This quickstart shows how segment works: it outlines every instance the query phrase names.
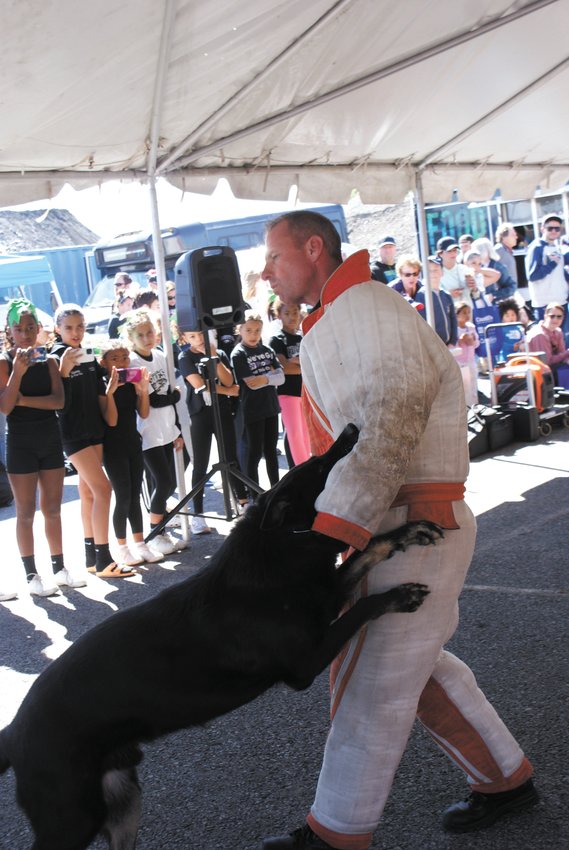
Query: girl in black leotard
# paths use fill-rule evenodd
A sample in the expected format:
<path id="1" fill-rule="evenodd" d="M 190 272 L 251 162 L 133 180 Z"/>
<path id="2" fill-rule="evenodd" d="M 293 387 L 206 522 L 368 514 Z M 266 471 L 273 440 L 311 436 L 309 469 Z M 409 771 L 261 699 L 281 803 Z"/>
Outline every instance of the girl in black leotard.
<path id="1" fill-rule="evenodd" d="M 65 406 L 58 416 L 64 451 L 79 474 L 79 491 L 81 503 L 81 514 L 84 531 L 87 568 L 103 578 L 122 578 L 135 575 L 132 569 L 113 561 L 109 548 L 109 522 L 111 486 L 102 466 L 102 447 L 105 424 L 103 416 L 107 402 L 105 385 L 103 379 L 104 371 L 95 358 L 81 347 L 85 331 L 84 317 L 80 307 L 73 304 L 63 304 L 55 314 L 55 327 L 58 340 L 51 352 L 58 358 L 65 391 Z"/>
<path id="2" fill-rule="evenodd" d="M 149 411 L 149 393 L 150 377 L 147 368 L 130 369 L 130 350 L 124 342 L 113 340 L 103 347 L 101 362 L 107 373 L 107 406 L 105 414 L 106 426 L 103 442 L 103 462 L 115 494 L 115 503 L 112 519 L 118 546 L 117 561 L 132 566 L 147 562 L 154 563 L 163 559 L 163 555 L 153 551 L 144 543 L 141 493 L 144 465 L 141 438 L 137 428 L 137 414 L 143 419 L 147 418 Z M 134 542 L 129 546 L 127 542 L 127 521 L 130 525 Z"/>
<path id="3" fill-rule="evenodd" d="M 45 349 L 36 348 L 38 329 L 37 315 L 34 305 L 26 299 L 14 299 L 8 304 L 7 321 L 7 332 L 13 346 L 0 357 L 0 408 L 7 416 L 7 469 L 16 504 L 16 535 L 31 595 L 48 596 L 56 594 L 60 586 L 80 587 L 86 585 L 86 580 L 77 574 L 73 577 L 64 566 L 62 540 L 61 513 L 64 473 L 64 457 L 55 411 L 63 407 L 64 391 L 56 360 L 46 356 Z M 46 537 L 50 551 L 54 575 L 43 579 L 38 575 L 35 562 L 33 526 L 38 488 L 40 509 L 44 517 Z"/>

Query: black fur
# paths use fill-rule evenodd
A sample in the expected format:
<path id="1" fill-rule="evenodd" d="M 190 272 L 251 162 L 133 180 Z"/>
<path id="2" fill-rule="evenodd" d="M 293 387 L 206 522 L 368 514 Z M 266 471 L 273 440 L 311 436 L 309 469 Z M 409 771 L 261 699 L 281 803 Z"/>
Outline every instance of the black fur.
<path id="1" fill-rule="evenodd" d="M 430 523 L 414 523 L 372 541 L 365 553 L 354 554 L 338 569 L 335 560 L 345 544 L 309 531 L 315 515 L 314 503 L 335 463 L 349 452 L 357 440 L 357 428 L 349 426 L 327 453 L 293 469 L 240 519 L 209 565 L 196 575 L 144 603 L 114 615 L 84 635 L 44 671 L 31 688 L 11 725 L 0 733 L 0 771 L 12 766 L 16 775 L 18 801 L 29 818 L 36 836 L 32 850 L 85 850 L 98 833 L 106 834 L 111 850 L 134 850 L 140 809 L 140 792 L 135 767 L 142 757 L 139 744 L 185 727 L 201 724 L 250 701 L 281 680 L 297 690 L 308 687 L 364 623 L 389 611 L 415 611 L 429 591 L 424 585 L 408 584 L 360 600 L 343 615 L 339 616 L 357 582 L 377 562 L 412 543 L 433 543 L 441 532 Z"/>

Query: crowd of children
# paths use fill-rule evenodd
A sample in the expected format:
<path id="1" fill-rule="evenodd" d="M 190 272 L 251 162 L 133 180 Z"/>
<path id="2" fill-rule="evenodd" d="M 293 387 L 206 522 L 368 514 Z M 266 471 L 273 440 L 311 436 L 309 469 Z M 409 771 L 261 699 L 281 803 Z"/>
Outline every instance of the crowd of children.
<path id="1" fill-rule="evenodd" d="M 0 358 L 0 409 L 7 419 L 6 467 L 16 506 L 17 541 L 31 596 L 57 595 L 63 587 L 85 587 L 89 571 L 104 579 L 128 578 L 143 564 L 156 562 L 186 547 L 186 542 L 165 531 L 144 542 L 143 479 L 148 487 L 147 522 L 151 531 L 164 521 L 168 500 L 176 490 L 175 453 L 184 447 L 176 404 L 184 398 L 190 419 L 193 500 L 192 535 L 208 534 L 211 530 L 203 517 L 204 489 L 213 436 L 217 437 L 211 394 L 217 393 L 225 458 L 237 474 L 229 476 L 235 504 L 243 512 L 259 491 L 259 463 L 263 457 L 271 486 L 280 479 L 277 446 L 281 410 L 293 464 L 309 457 L 308 437 L 300 411 L 299 306 L 274 303 L 272 315 L 248 308 L 228 352 L 217 347 L 214 333 L 207 337 L 215 378 L 202 365 L 207 351 L 201 329 L 180 333 L 172 321 L 179 386 L 170 386 L 166 357 L 160 346 L 160 317 L 151 304 L 133 305 L 123 292 L 112 331 L 95 349 L 85 339 L 85 319 L 79 305 L 63 304 L 54 315 L 54 335 L 47 346 L 38 346 L 39 323 L 35 306 L 26 299 L 14 299 L 8 306 L 5 350 Z M 86 566 L 64 564 L 61 512 L 65 466 L 77 473 Z M 54 573 L 36 570 L 33 530 L 37 492 Z M 274 331 L 277 318 L 283 329 L 272 338 L 274 348 L 262 342 L 263 326 Z M 16 592 L 0 585 L 0 602 L 16 597 Z"/>

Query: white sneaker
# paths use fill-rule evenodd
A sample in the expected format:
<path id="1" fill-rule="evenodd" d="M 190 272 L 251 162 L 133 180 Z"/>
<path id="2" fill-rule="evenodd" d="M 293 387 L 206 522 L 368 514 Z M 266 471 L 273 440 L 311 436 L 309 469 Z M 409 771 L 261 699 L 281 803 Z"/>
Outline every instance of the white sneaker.
<path id="1" fill-rule="evenodd" d="M 164 559 L 164 555 L 157 551 L 153 552 L 151 548 L 143 541 L 142 542 L 134 543 L 132 549 L 133 554 L 138 555 L 141 560 L 137 563 L 156 563 Z"/>
<path id="2" fill-rule="evenodd" d="M 158 534 L 150 541 L 150 545 L 153 550 L 163 555 L 168 555 L 172 554 L 176 551 L 176 547 L 170 537 L 166 534 Z"/>
<path id="3" fill-rule="evenodd" d="M 127 544 L 117 545 L 116 557 L 115 560 L 119 563 L 129 566 L 137 566 L 143 563 L 144 559 L 139 556 L 138 553 L 130 550 Z"/>
<path id="4" fill-rule="evenodd" d="M 44 583 L 39 575 L 34 575 L 32 579 L 28 583 L 28 588 L 31 595 L 41 597 L 47 597 L 57 595 L 59 594 L 59 589 L 55 584 L 51 586 Z"/>
<path id="5" fill-rule="evenodd" d="M 179 539 L 169 534 L 164 536 L 166 536 L 174 548 L 174 551 L 181 551 L 187 548 L 187 543 L 183 539 Z"/>
<path id="6" fill-rule="evenodd" d="M 67 568 L 64 568 L 54 574 L 54 578 L 55 584 L 59 587 L 66 586 L 72 588 L 76 588 L 85 587 L 87 584 L 87 580 L 79 576 L 72 576 Z"/>
<path id="7" fill-rule="evenodd" d="M 0 602 L 3 602 L 17 599 L 18 595 L 17 591 L 0 591 Z"/>
<path id="8" fill-rule="evenodd" d="M 192 534 L 197 536 L 200 535 L 211 534 L 211 528 L 207 524 L 204 518 L 200 516 L 192 516 L 190 523 L 190 527 Z"/>

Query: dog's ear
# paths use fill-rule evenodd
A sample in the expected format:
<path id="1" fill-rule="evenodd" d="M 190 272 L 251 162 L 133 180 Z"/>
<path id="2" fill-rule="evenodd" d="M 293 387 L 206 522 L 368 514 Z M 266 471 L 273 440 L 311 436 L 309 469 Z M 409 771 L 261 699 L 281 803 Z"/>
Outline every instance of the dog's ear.
<path id="1" fill-rule="evenodd" d="M 290 503 L 287 499 L 275 496 L 274 498 L 269 498 L 265 507 L 260 524 L 260 530 L 265 531 L 269 531 L 274 530 L 283 526 L 287 512 L 290 507 Z"/>

